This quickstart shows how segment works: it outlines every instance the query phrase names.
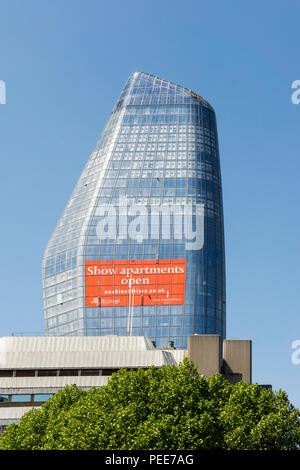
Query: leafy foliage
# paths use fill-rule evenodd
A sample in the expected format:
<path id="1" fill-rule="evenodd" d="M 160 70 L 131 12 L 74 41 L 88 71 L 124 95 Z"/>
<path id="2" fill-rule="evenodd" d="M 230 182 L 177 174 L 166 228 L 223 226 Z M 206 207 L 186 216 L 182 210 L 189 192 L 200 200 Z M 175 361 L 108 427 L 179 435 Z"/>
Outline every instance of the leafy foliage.
<path id="1" fill-rule="evenodd" d="M 199 375 L 193 364 L 186 359 L 178 366 L 167 366 L 134 371 L 121 370 L 113 375 L 106 386 L 85 391 L 78 389 L 76 385 L 68 386 L 59 392 L 39 409 L 34 409 L 26 413 L 20 420 L 18 425 L 10 425 L 0 437 L 0 449 L 6 450 L 39 449 L 45 450 L 52 449 L 60 450 L 93 449 L 131 450 L 135 449 L 152 450 L 236 449 L 241 450 L 282 449 L 298 449 L 300 444 L 300 411 L 292 406 L 285 392 L 273 392 L 258 385 L 251 385 L 240 382 L 236 385 L 231 385 L 219 373 L 209 378 Z"/>

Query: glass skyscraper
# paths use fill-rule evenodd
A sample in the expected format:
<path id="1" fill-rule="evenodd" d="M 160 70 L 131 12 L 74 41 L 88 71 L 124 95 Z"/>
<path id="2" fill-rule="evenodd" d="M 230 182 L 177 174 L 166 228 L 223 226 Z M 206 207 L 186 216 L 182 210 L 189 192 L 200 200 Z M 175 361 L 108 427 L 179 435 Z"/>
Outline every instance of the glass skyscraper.
<path id="1" fill-rule="evenodd" d="M 185 348 L 187 336 L 191 334 L 220 334 L 224 339 L 226 332 L 225 266 L 222 190 L 215 111 L 210 104 L 200 96 L 188 89 L 144 72 L 135 72 L 129 78 L 126 85 L 50 239 L 44 255 L 43 272 L 44 307 L 47 335 L 144 335 L 155 341 L 157 346 L 164 347 L 170 339 L 177 348 Z M 193 233 L 196 241 L 198 225 L 200 242 L 190 243 Z"/>

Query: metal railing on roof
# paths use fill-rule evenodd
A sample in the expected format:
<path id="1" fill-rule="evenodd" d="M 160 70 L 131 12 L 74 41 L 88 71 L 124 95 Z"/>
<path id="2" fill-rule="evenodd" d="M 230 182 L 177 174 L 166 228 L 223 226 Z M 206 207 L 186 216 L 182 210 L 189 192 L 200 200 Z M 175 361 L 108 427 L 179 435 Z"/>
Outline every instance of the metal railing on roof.
<path id="1" fill-rule="evenodd" d="M 45 333 L 43 332 L 13 332 L 12 331 L 11 336 L 17 336 L 15 337 L 22 336 L 29 336 L 27 337 L 36 336 L 45 336 Z"/>

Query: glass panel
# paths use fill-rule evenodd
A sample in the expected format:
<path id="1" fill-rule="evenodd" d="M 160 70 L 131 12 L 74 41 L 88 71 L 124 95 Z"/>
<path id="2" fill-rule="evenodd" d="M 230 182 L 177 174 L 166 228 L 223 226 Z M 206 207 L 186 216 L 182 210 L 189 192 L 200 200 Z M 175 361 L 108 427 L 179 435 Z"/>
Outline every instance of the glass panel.
<path id="1" fill-rule="evenodd" d="M 53 394 L 35 394 L 34 397 L 34 401 L 37 402 L 46 402 L 48 399 L 53 397 Z"/>
<path id="2" fill-rule="evenodd" d="M 0 377 L 12 377 L 13 375 L 13 371 L 11 370 L 0 370 Z"/>
<path id="3" fill-rule="evenodd" d="M 57 376 L 57 370 L 48 370 L 44 369 L 46 370 L 39 370 L 38 372 L 38 376 Z"/>
<path id="4" fill-rule="evenodd" d="M 81 370 L 81 376 L 99 376 L 99 370 L 97 369 L 84 369 L 86 370 Z"/>
<path id="5" fill-rule="evenodd" d="M 61 371 L 60 369 L 59 375 L 62 376 L 78 376 L 78 370 L 72 369 L 68 370 L 66 369 L 62 369 Z"/>
<path id="6" fill-rule="evenodd" d="M 29 394 L 14 394 L 13 393 L 11 402 L 30 402 L 31 400 L 31 395 Z"/>
<path id="7" fill-rule="evenodd" d="M 102 376 L 109 376 L 118 371 L 118 369 L 103 369 L 102 372 Z"/>
<path id="8" fill-rule="evenodd" d="M 35 371 L 33 370 L 17 370 L 16 373 L 16 377 L 34 377 L 35 375 Z"/>

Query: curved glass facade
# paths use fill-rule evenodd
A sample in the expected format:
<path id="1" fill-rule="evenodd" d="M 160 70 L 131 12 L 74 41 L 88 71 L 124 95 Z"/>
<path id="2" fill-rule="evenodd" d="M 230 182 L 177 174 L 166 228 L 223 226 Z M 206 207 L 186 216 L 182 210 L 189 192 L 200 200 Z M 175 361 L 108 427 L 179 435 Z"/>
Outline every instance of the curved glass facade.
<path id="1" fill-rule="evenodd" d="M 220 334 L 224 339 L 226 330 L 225 291 L 225 263 L 222 194 L 216 120 L 214 111 L 208 102 L 190 90 L 144 72 L 135 72 L 130 77 L 50 239 L 44 255 L 43 270 L 44 306 L 47 335 L 96 335 L 119 334 L 145 335 L 162 347 L 170 340 L 179 348 L 185 348 L 187 336 L 191 334 Z M 182 227 L 190 224 L 194 231 L 201 217 L 201 243 L 189 243 L 190 232 Z M 127 270 L 127 281 L 119 277 L 115 268 Z M 135 290 L 125 289 L 124 283 L 136 283 Z M 181 219 L 177 211 L 176 207 L 183 210 Z M 145 280 L 145 272 L 153 275 Z M 191 216 L 185 217 L 187 207 Z M 104 278 L 98 274 L 112 274 Z M 126 219 L 122 218 L 126 206 Z"/>

